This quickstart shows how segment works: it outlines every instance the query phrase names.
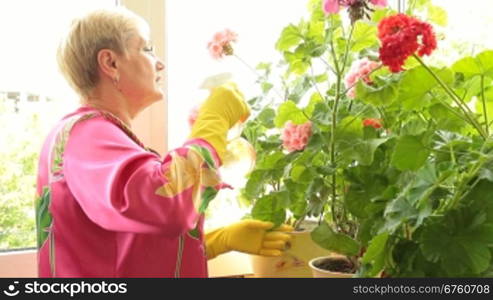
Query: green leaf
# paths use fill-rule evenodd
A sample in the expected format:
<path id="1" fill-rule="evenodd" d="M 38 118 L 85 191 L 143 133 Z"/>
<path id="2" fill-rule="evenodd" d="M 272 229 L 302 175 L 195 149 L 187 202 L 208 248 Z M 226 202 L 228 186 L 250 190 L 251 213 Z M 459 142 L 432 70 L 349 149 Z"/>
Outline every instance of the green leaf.
<path id="1" fill-rule="evenodd" d="M 353 256 L 358 254 L 360 249 L 359 243 L 350 237 L 344 234 L 334 232 L 326 222 L 320 224 L 316 229 L 312 231 L 311 236 L 312 240 L 314 241 L 323 248 L 344 255 Z"/>
<path id="2" fill-rule="evenodd" d="M 478 211 L 484 211 L 486 214 L 488 222 L 493 223 L 493 201 L 491 201 L 491 192 L 493 189 L 493 183 L 490 178 L 487 180 L 483 179 L 476 185 L 472 189 L 468 194 L 466 198 L 467 204 L 465 204 L 472 207 Z M 487 174 L 486 177 L 490 177 Z"/>
<path id="3" fill-rule="evenodd" d="M 276 209 L 279 210 L 284 210 L 288 208 L 291 204 L 289 195 L 288 191 L 284 190 L 276 192 L 272 192 L 271 194 L 274 198 L 276 202 Z"/>
<path id="4" fill-rule="evenodd" d="M 493 120 L 493 89 L 488 89 L 485 93 L 485 101 L 484 106 L 480 95 L 475 104 L 476 110 L 476 111 L 479 115 L 479 119 L 482 124 L 485 124 L 485 118 L 484 111 L 486 108 L 486 117 L 488 118 L 488 122 L 490 125 Z"/>
<path id="5" fill-rule="evenodd" d="M 303 59 L 295 59 L 290 63 L 289 72 L 298 75 L 303 75 L 307 71 L 310 66 L 310 63 L 307 62 Z"/>
<path id="6" fill-rule="evenodd" d="M 429 107 L 428 111 L 433 119 L 437 124 L 437 128 L 439 129 L 456 132 L 460 132 L 463 127 L 467 125 L 464 120 L 463 120 L 453 113 L 447 107 L 440 103 L 438 103 Z M 460 113 L 459 111 L 456 112 Z"/>
<path id="7" fill-rule="evenodd" d="M 257 70 L 270 70 L 272 63 L 268 63 L 262 62 L 264 63 L 259 63 L 256 67 Z"/>
<path id="8" fill-rule="evenodd" d="M 285 210 L 281 208 L 279 204 L 277 203 L 277 199 L 271 195 L 267 195 L 257 200 L 252 210 L 252 217 L 257 220 L 273 222 L 277 226 L 283 223 L 286 217 Z"/>
<path id="9" fill-rule="evenodd" d="M 331 109 L 326 102 L 319 102 L 315 103 L 313 112 L 311 116 L 312 121 L 322 126 L 329 126 L 331 123 L 332 118 Z"/>
<path id="10" fill-rule="evenodd" d="M 424 67 L 420 66 L 406 72 L 401 80 L 399 94 L 399 101 L 402 102 L 404 108 L 411 110 L 422 108 L 422 102 L 426 94 L 433 89 L 438 86 L 437 82 L 429 72 Z M 454 82 L 454 73 L 449 69 L 445 68 L 441 69 L 431 68 L 433 72 L 447 84 L 450 84 Z"/>
<path id="11" fill-rule="evenodd" d="M 300 100 L 311 87 L 311 83 L 310 78 L 306 76 L 301 76 L 303 77 L 298 78 L 292 83 L 294 86 L 292 90 L 290 92 L 288 98 L 289 100 L 295 102 L 293 103 L 298 103 Z"/>
<path id="12" fill-rule="evenodd" d="M 274 126 L 275 110 L 271 108 L 266 108 L 261 111 L 257 118 L 260 121 L 262 125 L 268 128 L 274 128 Z"/>
<path id="13" fill-rule="evenodd" d="M 368 166 L 372 164 L 374 158 L 374 154 L 377 148 L 388 140 L 388 138 L 383 138 L 379 139 L 357 140 L 353 141 L 353 146 L 349 152 L 345 152 L 344 154 L 360 163 L 361 165 Z"/>
<path id="14" fill-rule="evenodd" d="M 311 117 L 313 114 L 315 110 L 316 105 L 319 103 L 323 103 L 323 99 L 318 92 L 314 92 L 310 98 L 309 104 L 304 108 L 305 114 Z"/>
<path id="15" fill-rule="evenodd" d="M 430 152 L 417 137 L 413 136 L 402 136 L 397 142 L 397 144 L 393 154 L 391 162 L 393 166 L 402 171 L 406 171 L 409 170 L 414 171 L 418 170 L 422 166 L 423 166 L 430 153 Z"/>
<path id="16" fill-rule="evenodd" d="M 274 85 L 268 82 L 263 82 L 261 85 L 262 91 L 264 94 L 269 92 L 272 88 L 273 86 Z"/>
<path id="17" fill-rule="evenodd" d="M 305 167 L 301 165 L 295 165 L 292 170 L 291 177 L 294 181 L 299 182 L 297 183 L 307 184 L 311 183 L 318 175 L 314 168 L 309 167 Z"/>
<path id="18" fill-rule="evenodd" d="M 267 177 L 267 173 L 263 170 L 254 170 L 249 176 L 249 178 L 246 184 L 244 191 L 245 197 L 249 199 L 250 200 L 256 200 L 263 189 L 265 182 L 264 182 Z"/>
<path id="19" fill-rule="evenodd" d="M 301 176 L 306 169 L 306 167 L 302 165 L 295 165 L 291 170 L 291 177 L 293 181 L 298 182 L 299 182 Z"/>
<path id="20" fill-rule="evenodd" d="M 492 77 L 493 75 L 493 50 L 487 50 L 482 52 L 475 57 L 474 58 L 469 56 L 461 59 L 454 63 L 452 67 L 452 70 L 458 73 L 462 73 L 466 79 L 476 76 L 481 75 Z"/>
<path id="21" fill-rule="evenodd" d="M 425 121 L 420 118 L 412 118 L 405 123 L 402 129 L 400 134 L 403 135 L 410 135 L 417 136 L 421 134 L 427 130 L 427 125 L 428 125 Z"/>
<path id="22" fill-rule="evenodd" d="M 288 100 L 279 106 L 278 113 L 273 123 L 279 128 L 283 127 L 287 121 L 291 121 L 295 124 L 305 124 L 308 120 L 301 109 L 298 108 L 294 102 Z"/>
<path id="23" fill-rule="evenodd" d="M 389 233 L 381 233 L 373 238 L 369 244 L 369 246 L 364 255 L 362 258 L 362 263 L 370 263 L 375 260 L 380 256 L 381 256 L 386 247 L 386 244 L 389 237 Z"/>
<path id="24" fill-rule="evenodd" d="M 363 101 L 363 102 L 377 106 L 384 106 L 389 105 L 394 102 L 398 95 L 398 90 L 395 84 L 390 84 L 380 87 L 375 87 L 365 84 L 361 79 L 356 85 L 356 92 L 357 98 Z"/>
<path id="25" fill-rule="evenodd" d="M 406 197 L 401 195 L 395 199 L 388 204 L 385 210 L 384 215 L 386 220 L 384 228 L 387 231 L 392 232 L 396 230 L 403 223 L 408 221 L 408 220 L 417 218 L 419 211 L 411 205 Z"/>
<path id="26" fill-rule="evenodd" d="M 378 44 L 377 35 L 377 30 L 376 26 L 368 24 L 367 22 L 359 21 L 354 24 L 353 39 L 353 43 L 351 49 L 351 51 L 355 52 L 359 52 L 364 49 L 370 48 Z"/>
<path id="27" fill-rule="evenodd" d="M 381 233 L 373 238 L 369 243 L 369 246 L 362 258 L 362 263 L 367 264 L 372 263 L 373 265 L 371 271 L 367 272 L 367 276 L 372 277 L 378 274 L 384 267 L 385 261 L 385 257 L 387 254 L 386 247 L 387 249 L 387 242 L 389 237 L 389 233 Z"/>
<path id="28" fill-rule="evenodd" d="M 284 28 L 276 44 L 276 49 L 280 51 L 287 51 L 291 49 L 293 47 L 299 44 L 302 39 L 301 35 L 300 35 L 298 27 L 292 24 L 291 24 Z"/>
<path id="29" fill-rule="evenodd" d="M 376 9 L 372 16 L 372 22 L 377 23 L 378 23 L 384 18 L 388 16 L 396 14 L 397 13 L 393 10 L 389 8 L 382 8 L 380 9 Z"/>
<path id="30" fill-rule="evenodd" d="M 307 205 L 308 207 L 307 201 L 304 200 L 306 199 L 301 199 L 297 198 L 296 201 L 292 201 L 291 205 L 289 209 L 293 214 L 293 217 L 297 219 L 298 219 L 302 218 L 305 214 L 307 210 Z M 291 193 L 290 196 L 291 198 Z"/>
<path id="31" fill-rule="evenodd" d="M 326 73 L 324 73 L 320 75 L 314 77 L 315 82 L 319 83 L 326 82 L 328 79 L 328 74 Z"/>
<path id="32" fill-rule="evenodd" d="M 376 203 L 372 200 L 382 198 L 382 197 L 388 185 L 388 183 L 383 176 L 370 173 L 364 173 L 363 182 L 353 183 L 350 185 L 349 190 L 345 196 L 345 202 L 350 213 L 359 218 L 367 218 L 372 216 L 378 211 L 383 210 L 383 203 Z"/>
<path id="33" fill-rule="evenodd" d="M 477 75 L 480 75 L 482 72 L 476 61 L 473 57 L 464 57 L 453 64 L 452 68 L 455 72 L 460 73 L 462 73 L 466 79 L 470 78 Z"/>
<path id="34" fill-rule="evenodd" d="M 338 148 L 342 151 L 353 146 L 354 142 L 363 138 L 363 126 L 361 118 L 357 117 L 349 116 L 340 121 L 336 129 L 336 144 Z"/>
<path id="35" fill-rule="evenodd" d="M 490 244 L 493 236 L 493 225 L 483 225 L 472 231 L 466 230 L 454 231 L 441 222 L 437 222 L 423 229 L 422 238 L 421 250 L 426 259 L 432 262 L 440 262 L 441 266 L 450 276 L 463 276 L 471 273 L 477 275 L 488 269 L 491 262 L 491 253 L 488 247 L 488 240 Z"/>
<path id="36" fill-rule="evenodd" d="M 493 50 L 486 50 L 486 51 L 479 53 L 476 57 L 476 59 L 477 63 L 481 69 L 483 74 L 486 76 L 491 77 L 493 76 Z"/>
<path id="37" fill-rule="evenodd" d="M 282 159 L 285 157 L 285 153 L 284 155 L 281 151 L 276 151 L 276 152 L 265 155 L 262 160 L 258 162 L 256 168 L 259 170 L 269 170 L 275 168 L 276 164 Z"/>
<path id="38" fill-rule="evenodd" d="M 325 23 L 324 21 L 312 20 L 309 24 L 309 28 L 308 30 L 307 37 L 312 39 L 316 41 L 318 44 L 322 44 L 324 42 L 325 36 Z"/>
<path id="39" fill-rule="evenodd" d="M 431 0 L 410 0 L 408 4 L 407 6 L 406 4 L 407 9 L 406 13 L 410 15 L 411 15 L 416 12 L 413 10 L 417 10 L 420 11 L 427 7 L 430 3 Z"/>
<path id="40" fill-rule="evenodd" d="M 431 2 L 428 6 L 428 16 L 430 20 L 431 21 L 436 24 L 444 27 L 447 26 L 448 22 L 448 16 L 446 10 L 438 6 L 432 5 Z"/>

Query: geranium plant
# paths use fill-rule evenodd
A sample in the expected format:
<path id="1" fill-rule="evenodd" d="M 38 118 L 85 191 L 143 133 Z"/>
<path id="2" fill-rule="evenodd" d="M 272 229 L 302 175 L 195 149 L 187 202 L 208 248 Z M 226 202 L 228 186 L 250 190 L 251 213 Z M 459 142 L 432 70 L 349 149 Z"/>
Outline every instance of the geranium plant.
<path id="1" fill-rule="evenodd" d="M 493 236 L 493 197 L 489 196 L 493 190 L 493 145 L 490 134 L 493 117 L 493 51 L 485 51 L 473 56 L 465 57 L 448 66 L 432 66 L 424 61 L 437 47 L 436 33 L 426 16 L 443 25 L 444 19 L 436 19 L 436 7 L 426 0 L 412 1 L 408 13 L 400 14 L 384 6 L 386 1 L 354 0 L 350 1 L 310 0 L 311 16 L 297 25 L 291 24 L 284 29 L 275 46 L 284 56 L 279 64 L 263 63 L 257 67 L 262 94 L 250 101 L 254 113 L 243 134 L 255 147 L 257 154 L 256 166 L 243 191 L 243 197 L 252 204 L 252 217 L 277 223 L 290 222 L 297 227 L 305 218 L 316 218 L 320 224 L 312 233 L 312 238 L 324 248 L 353 257 L 359 257 L 358 272 L 362 277 L 383 274 L 390 276 L 483 276 L 491 272 Z M 341 5 L 348 12 L 349 21 L 345 21 L 345 10 L 340 11 Z M 421 19 L 412 15 L 419 11 Z M 271 93 L 274 88 L 284 92 Z"/>

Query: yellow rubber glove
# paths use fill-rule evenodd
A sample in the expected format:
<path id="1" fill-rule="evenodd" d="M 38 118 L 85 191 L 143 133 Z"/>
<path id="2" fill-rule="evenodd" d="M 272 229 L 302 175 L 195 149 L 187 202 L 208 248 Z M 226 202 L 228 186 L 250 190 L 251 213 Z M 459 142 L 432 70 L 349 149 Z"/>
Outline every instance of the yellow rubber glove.
<path id="1" fill-rule="evenodd" d="M 281 256 L 282 250 L 286 249 L 286 243 L 291 240 L 291 236 L 287 233 L 294 229 L 290 226 L 285 224 L 273 230 L 268 231 L 274 227 L 274 223 L 255 220 L 245 220 L 213 231 L 205 235 L 205 239 L 207 258 L 210 259 L 214 258 L 218 255 L 231 251 L 237 251 L 252 254 L 266 256 Z"/>
<path id="2" fill-rule="evenodd" d="M 213 89 L 210 95 L 199 110 L 197 118 L 192 128 L 190 138 L 201 138 L 207 141 L 214 147 L 222 161 L 226 152 L 227 140 L 227 132 L 239 121 L 245 121 L 250 114 L 248 106 L 244 100 L 244 96 L 238 89 L 235 83 L 229 82 Z"/>

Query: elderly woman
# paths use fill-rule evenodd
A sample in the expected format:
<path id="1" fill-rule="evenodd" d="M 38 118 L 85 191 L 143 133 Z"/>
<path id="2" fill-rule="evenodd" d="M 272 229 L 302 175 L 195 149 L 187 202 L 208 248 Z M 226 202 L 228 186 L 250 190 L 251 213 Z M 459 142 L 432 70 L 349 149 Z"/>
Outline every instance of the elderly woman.
<path id="1" fill-rule="evenodd" d="M 207 259 L 232 250 L 255 254 L 279 256 L 290 236 L 284 232 L 291 230 L 287 225 L 272 230 L 273 223 L 247 220 L 203 234 L 204 210 L 222 186 L 218 173 L 225 150 L 227 132 L 235 123 L 248 117 L 249 112 L 242 95 L 232 82 L 214 89 L 200 110 L 189 140 L 181 147 L 170 152 L 163 158 L 143 145 L 131 130 L 131 120 L 150 104 L 163 98 L 160 82 L 164 65 L 154 54 L 148 39 L 148 27 L 145 21 L 128 10 L 120 8 L 93 12 L 74 22 L 58 53 L 59 64 L 68 81 L 81 96 L 82 106 L 62 119 L 49 134 L 41 151 L 37 183 L 36 217 L 39 253 L 39 276 L 45 277 L 207 277 Z"/>

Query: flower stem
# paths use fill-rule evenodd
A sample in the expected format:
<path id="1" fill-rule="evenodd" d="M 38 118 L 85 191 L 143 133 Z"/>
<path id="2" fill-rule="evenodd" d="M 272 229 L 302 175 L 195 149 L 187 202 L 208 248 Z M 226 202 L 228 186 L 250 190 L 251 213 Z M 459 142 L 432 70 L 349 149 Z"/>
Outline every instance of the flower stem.
<path id="1" fill-rule="evenodd" d="M 343 59 L 341 71 L 341 74 L 343 74 L 347 65 L 348 58 L 349 54 L 349 48 L 351 44 L 351 40 L 353 35 L 354 30 L 354 26 L 351 26 L 348 39 L 347 40 L 347 41 L 344 58 Z"/>
<path id="2" fill-rule="evenodd" d="M 249 69 L 253 73 L 258 77 L 260 78 L 261 77 L 255 69 L 253 68 L 247 63 L 239 56 L 237 54 L 233 53 L 234 58 L 235 57 Z"/>
<path id="3" fill-rule="evenodd" d="M 239 56 L 235 53 L 231 54 L 235 57 L 243 64 L 258 78 L 262 78 L 262 76 L 252 67 Z M 279 91 L 274 87 L 273 89 L 274 91 L 279 97 L 282 101 L 283 98 Z"/>
<path id="4" fill-rule="evenodd" d="M 316 90 L 321 98 L 321 99 L 325 99 L 318 87 L 317 82 L 313 79 L 314 77 L 313 66 L 310 66 L 311 77 L 312 85 Z"/>
<path id="5" fill-rule="evenodd" d="M 335 213 L 335 204 L 337 200 L 337 193 L 336 189 L 337 185 L 337 178 L 335 144 L 335 134 L 337 127 L 337 117 L 338 107 L 341 96 L 342 70 L 340 69 L 338 59 L 335 50 L 333 40 L 331 37 L 330 43 L 331 53 L 332 53 L 337 80 L 336 83 L 336 91 L 334 104 L 332 114 L 332 120 L 330 146 L 330 159 L 331 165 L 334 169 L 334 172 L 331 177 L 332 193 L 332 197 L 331 208 L 333 217 L 337 227 L 338 223 L 339 223 Z"/>
<path id="6" fill-rule="evenodd" d="M 486 102 L 484 90 L 484 75 L 482 75 L 481 78 L 481 96 L 483 108 L 483 112 L 485 121 L 485 125 L 486 133 L 489 137 L 489 123 L 488 119 Z"/>
<path id="7" fill-rule="evenodd" d="M 476 129 L 483 139 L 487 139 L 488 135 L 483 130 L 483 129 L 474 118 L 474 117 L 470 115 L 467 105 L 463 103 L 459 96 L 452 91 L 450 87 L 446 84 L 443 81 L 439 76 L 437 76 L 433 70 L 425 64 L 419 56 L 415 54 L 413 54 L 414 57 L 428 72 L 446 92 L 458 106 L 461 109 L 471 125 Z"/>
<path id="8" fill-rule="evenodd" d="M 443 105 L 451 112 L 456 116 L 462 120 L 466 122 L 470 122 L 469 121 L 466 116 L 463 115 L 456 111 L 451 105 L 444 101 L 438 98 L 437 98 L 439 102 Z M 434 97 L 433 93 L 430 92 L 430 95 Z"/>

